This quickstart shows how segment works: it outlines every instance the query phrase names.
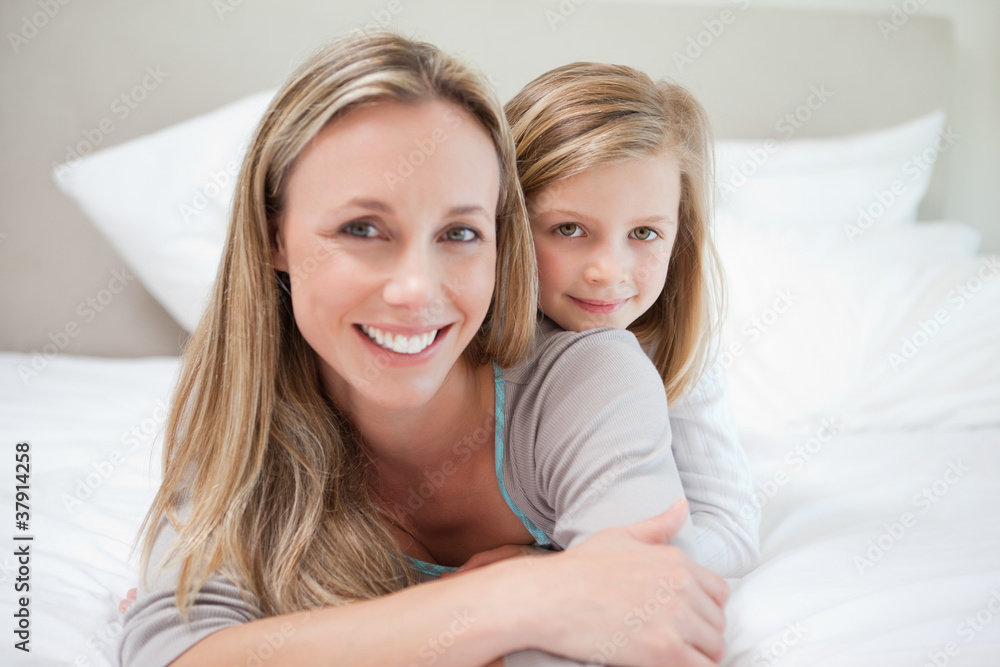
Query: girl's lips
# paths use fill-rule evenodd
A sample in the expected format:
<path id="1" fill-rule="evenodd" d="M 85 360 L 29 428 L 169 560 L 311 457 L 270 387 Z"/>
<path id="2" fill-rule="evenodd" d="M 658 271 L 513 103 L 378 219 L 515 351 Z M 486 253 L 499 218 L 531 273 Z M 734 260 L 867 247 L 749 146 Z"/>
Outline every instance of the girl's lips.
<path id="1" fill-rule="evenodd" d="M 440 349 L 443 340 L 449 332 L 452 325 L 448 324 L 439 330 L 433 342 L 419 353 L 413 354 L 399 353 L 379 345 L 362 330 L 360 325 L 354 325 L 355 330 L 367 346 L 377 355 L 380 361 L 384 360 L 386 365 L 395 366 L 405 366 L 418 365 L 427 361 Z"/>
<path id="2" fill-rule="evenodd" d="M 629 299 L 624 299 L 612 301 L 584 300 L 569 296 L 573 303 L 588 313 L 597 314 L 610 314 L 615 312 L 621 308 L 627 303 Z"/>

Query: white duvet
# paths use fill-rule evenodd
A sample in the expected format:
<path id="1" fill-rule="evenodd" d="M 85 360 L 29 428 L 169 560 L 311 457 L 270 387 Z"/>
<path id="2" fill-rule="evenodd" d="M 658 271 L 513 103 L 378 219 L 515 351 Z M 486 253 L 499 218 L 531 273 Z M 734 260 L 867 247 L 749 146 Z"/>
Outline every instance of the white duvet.
<path id="1" fill-rule="evenodd" d="M 974 429 L 829 435 L 828 429 L 816 436 L 743 434 L 763 508 L 761 567 L 740 580 L 731 580 L 725 665 L 1000 665 L 1000 427 Z M 116 360 L 58 356 L 25 385 L 17 370 L 33 361 L 30 355 L 0 353 L 0 438 L 10 474 L 0 488 L 2 515 L 8 517 L 7 535 L 14 536 L 14 443 L 27 440 L 31 447 L 30 534 L 34 536 L 30 568 L 31 654 L 13 649 L 14 582 L 18 566 L 9 547 L 0 558 L 0 616 L 8 622 L 0 664 L 109 666 L 107 652 L 121 628 L 117 604 L 137 578 L 127 559 L 131 543 L 157 483 L 158 439 L 177 366 L 177 359 Z"/>

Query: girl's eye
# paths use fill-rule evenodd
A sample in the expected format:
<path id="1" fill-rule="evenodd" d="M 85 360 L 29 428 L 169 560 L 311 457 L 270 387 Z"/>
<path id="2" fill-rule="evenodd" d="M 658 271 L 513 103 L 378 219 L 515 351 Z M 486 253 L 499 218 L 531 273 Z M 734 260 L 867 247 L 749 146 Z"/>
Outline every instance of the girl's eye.
<path id="1" fill-rule="evenodd" d="M 456 227 L 446 231 L 444 235 L 448 241 L 461 242 L 467 242 L 475 240 L 480 235 L 474 230 L 467 227 Z"/>
<path id="2" fill-rule="evenodd" d="M 377 236 L 378 232 L 377 228 L 369 222 L 361 221 L 356 221 L 347 224 L 343 229 L 348 234 L 356 237 L 371 238 Z"/>
<path id="3" fill-rule="evenodd" d="M 582 231 L 577 223 L 565 223 L 558 226 L 557 230 L 559 234 L 565 237 L 573 237 L 582 235 Z"/>
<path id="4" fill-rule="evenodd" d="M 633 230 L 630 234 L 631 237 L 641 241 L 652 240 L 659 237 L 658 236 L 657 232 L 647 227 L 640 227 Z"/>

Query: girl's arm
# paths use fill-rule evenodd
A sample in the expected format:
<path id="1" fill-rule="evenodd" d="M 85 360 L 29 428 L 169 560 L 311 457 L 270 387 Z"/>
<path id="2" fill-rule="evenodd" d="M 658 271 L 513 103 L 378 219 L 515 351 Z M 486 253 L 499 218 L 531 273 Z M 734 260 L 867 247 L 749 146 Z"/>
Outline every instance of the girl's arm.
<path id="1" fill-rule="evenodd" d="M 512 461 L 535 515 L 543 522 L 554 542 L 569 554 L 596 533 L 610 527 L 630 524 L 663 511 L 684 494 L 673 455 L 665 392 L 661 378 L 629 331 L 603 329 L 580 333 L 558 332 L 545 341 L 546 350 L 538 356 L 537 369 L 516 376 L 525 379 L 511 412 L 511 431 L 534 442 L 532 452 L 516 451 L 512 434 Z M 619 620 L 618 632 L 591 645 L 588 661 L 632 665 L 621 651 L 646 624 L 642 609 L 662 609 L 665 603 L 654 597 L 637 613 L 634 609 Z M 704 570 L 693 562 L 699 557 L 693 526 L 688 518 L 683 529 L 671 540 L 673 553 L 686 559 L 693 570 Z M 572 664 L 531 651 L 507 656 L 506 667 Z M 721 635 L 724 628 L 723 600 L 716 600 L 717 608 L 699 619 Z M 699 664 L 712 664 L 723 657 L 721 646 L 718 651 L 701 653 Z M 670 598 L 671 580 L 659 580 L 661 597 Z M 549 562 L 553 557 L 540 557 L 513 562 Z M 715 576 L 716 583 L 725 588 L 724 582 Z"/>
<path id="2" fill-rule="evenodd" d="M 705 374 L 688 396 L 670 408 L 669 412 L 674 441 L 673 448 L 682 483 L 691 507 L 692 519 L 698 544 L 699 562 L 723 577 L 740 577 L 755 568 L 759 561 L 759 529 L 761 514 L 758 503 L 754 502 L 751 472 L 746 454 L 739 442 L 738 432 L 726 394 L 726 379 L 724 370 L 716 364 Z"/>
<path id="3" fill-rule="evenodd" d="M 424 583 L 378 599 L 338 607 L 253 620 L 218 629 L 172 655 L 157 634 L 157 622 L 177 613 L 172 606 L 173 590 L 139 596 L 126 618 L 123 664 L 188 666 L 210 664 L 250 664 L 255 660 L 274 667 L 286 665 L 437 665 L 441 667 L 495 664 L 500 655 L 534 646 L 582 660 L 589 659 L 593 646 L 613 636 L 630 610 L 662 595 L 656 581 L 678 582 L 670 596 L 662 601 L 664 612 L 655 615 L 620 649 L 621 664 L 654 665 L 665 655 L 675 657 L 677 666 L 698 665 L 698 655 L 721 650 L 721 635 L 697 620 L 704 615 L 720 614 L 727 591 L 723 581 L 689 561 L 675 549 L 663 546 L 682 526 L 687 507 L 681 507 L 635 525 L 601 532 L 572 551 L 541 559 L 529 568 L 511 559 L 451 579 Z M 198 633 L 199 623 L 218 623 L 221 609 L 230 608 L 237 614 L 248 612 L 249 607 L 223 578 L 215 576 L 198 594 L 190 632 Z"/>

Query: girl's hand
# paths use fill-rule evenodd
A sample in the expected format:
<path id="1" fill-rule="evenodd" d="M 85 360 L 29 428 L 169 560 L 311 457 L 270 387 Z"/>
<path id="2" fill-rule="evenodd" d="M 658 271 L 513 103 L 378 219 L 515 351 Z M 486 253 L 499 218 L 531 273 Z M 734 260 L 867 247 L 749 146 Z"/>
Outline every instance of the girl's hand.
<path id="1" fill-rule="evenodd" d="M 680 530 L 687 515 L 687 501 L 679 501 L 669 511 L 633 525 L 602 530 L 573 548 L 536 561 L 531 569 L 539 599 L 549 602 L 548 622 L 533 625 L 532 645 L 579 661 L 636 667 L 705 667 L 719 663 L 724 655 L 725 604 L 730 594 L 725 580 L 693 561 L 681 550 L 666 543 Z"/>
<path id="2" fill-rule="evenodd" d="M 120 601 L 118 609 L 120 613 L 124 614 L 132 603 L 136 600 L 137 594 L 137 588 L 132 588 L 126 593 L 126 598 Z"/>
<path id="3" fill-rule="evenodd" d="M 509 558 L 542 556 L 557 553 L 551 550 L 539 548 L 531 545 L 505 545 L 500 547 L 475 554 L 464 564 L 454 572 L 447 572 L 441 575 L 442 578 L 453 576 Z"/>

